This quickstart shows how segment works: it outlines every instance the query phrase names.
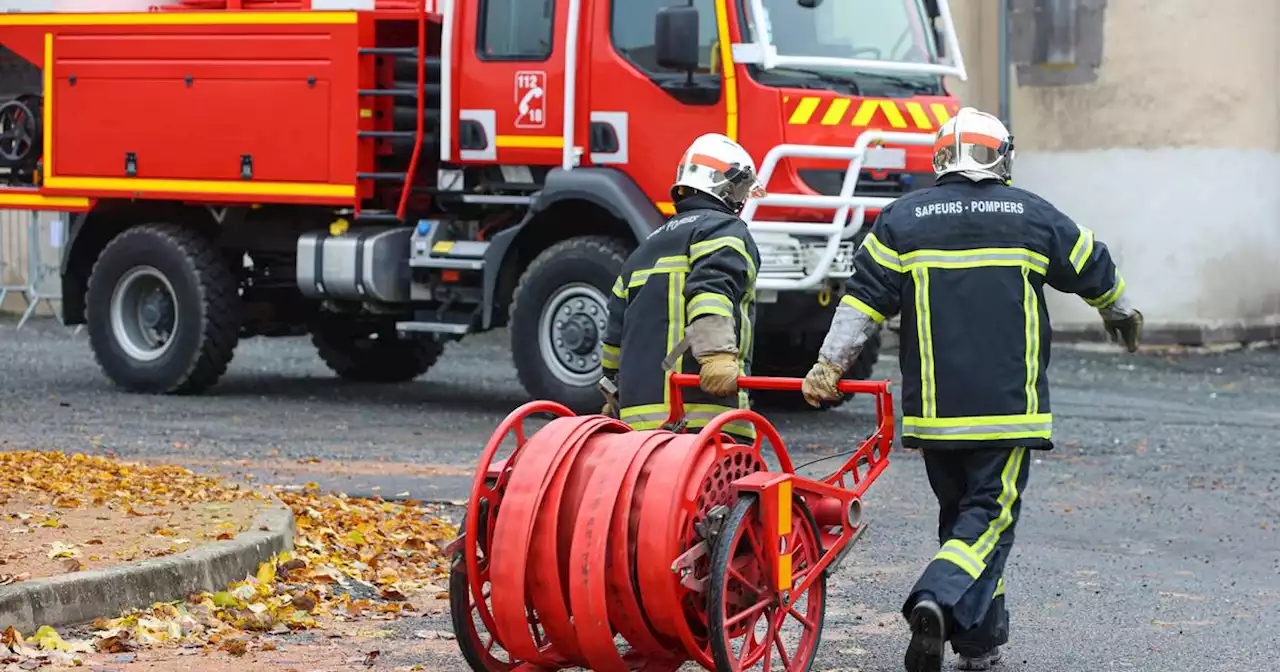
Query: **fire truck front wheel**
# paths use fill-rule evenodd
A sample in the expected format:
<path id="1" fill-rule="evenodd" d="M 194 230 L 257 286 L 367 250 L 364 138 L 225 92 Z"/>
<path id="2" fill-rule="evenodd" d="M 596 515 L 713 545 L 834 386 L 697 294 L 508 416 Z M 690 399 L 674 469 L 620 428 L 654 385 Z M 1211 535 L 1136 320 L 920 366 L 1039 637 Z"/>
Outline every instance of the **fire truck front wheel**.
<path id="1" fill-rule="evenodd" d="M 620 241 L 605 237 L 591 236 L 574 238 L 555 244 L 538 255 L 524 272 L 516 288 L 511 306 L 509 326 L 513 358 L 520 381 L 527 392 L 536 398 L 557 401 L 580 413 L 596 413 L 604 400 L 596 386 L 602 374 L 599 353 L 607 317 L 608 296 L 629 252 Z"/>
<path id="2" fill-rule="evenodd" d="M 86 294 L 87 322 L 91 348 L 102 371 L 117 385 L 129 391 L 144 393 L 198 393 L 213 385 L 226 370 L 238 341 L 242 316 L 238 282 L 216 245 L 193 229 L 167 224 L 147 224 L 125 230 L 104 247 L 91 272 Z"/>

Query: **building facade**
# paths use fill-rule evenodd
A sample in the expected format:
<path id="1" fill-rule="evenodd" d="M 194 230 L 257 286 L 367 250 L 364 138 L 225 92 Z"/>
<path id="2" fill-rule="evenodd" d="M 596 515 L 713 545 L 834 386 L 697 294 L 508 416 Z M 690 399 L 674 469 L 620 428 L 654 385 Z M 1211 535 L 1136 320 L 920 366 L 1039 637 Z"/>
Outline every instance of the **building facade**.
<path id="1" fill-rule="evenodd" d="M 971 77 L 953 88 L 967 103 L 994 112 L 1001 108 L 1001 55 L 1008 57 L 1005 104 L 1016 147 L 1015 183 L 1044 196 L 1110 246 L 1135 304 L 1143 312 L 1154 342 L 1200 343 L 1280 338 L 1280 81 L 1280 3 L 1229 0 L 1012 0 L 1003 18 L 999 0 L 951 0 Z M 1048 299 L 1059 332 L 1096 328 L 1097 314 L 1077 299 L 1056 294 Z M 1002 18 L 1010 38 L 1001 49 Z"/>

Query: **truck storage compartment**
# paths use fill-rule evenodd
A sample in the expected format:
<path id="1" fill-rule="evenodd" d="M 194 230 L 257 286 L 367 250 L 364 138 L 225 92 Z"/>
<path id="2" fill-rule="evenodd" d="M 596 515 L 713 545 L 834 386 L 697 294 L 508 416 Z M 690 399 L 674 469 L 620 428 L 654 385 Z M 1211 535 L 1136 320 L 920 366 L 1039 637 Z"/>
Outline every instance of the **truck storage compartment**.
<path id="1" fill-rule="evenodd" d="M 410 273 L 408 263 L 409 240 L 412 230 L 406 227 L 386 228 L 369 226 L 338 236 L 331 236 L 323 232 L 306 233 L 298 239 L 296 276 L 299 289 L 307 297 L 390 303 L 401 303 L 410 301 Z"/>
<path id="2" fill-rule="evenodd" d="M 151 27 L 145 34 L 65 34 L 54 37 L 53 149 L 55 174 L 60 177 L 327 183 L 349 183 L 354 162 L 356 121 L 354 45 L 350 62 L 338 63 L 333 54 L 343 54 L 348 45 L 331 32 L 348 26 L 218 27 L 217 34 L 186 26 Z"/>

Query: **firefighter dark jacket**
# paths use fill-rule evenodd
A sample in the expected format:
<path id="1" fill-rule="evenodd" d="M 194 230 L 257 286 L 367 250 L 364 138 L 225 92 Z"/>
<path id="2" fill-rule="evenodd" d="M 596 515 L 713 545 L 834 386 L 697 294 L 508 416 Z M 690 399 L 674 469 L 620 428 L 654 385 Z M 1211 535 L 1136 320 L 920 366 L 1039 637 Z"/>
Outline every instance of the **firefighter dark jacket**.
<path id="1" fill-rule="evenodd" d="M 745 223 L 714 198 L 699 194 L 677 201 L 675 215 L 653 233 L 629 256 L 613 288 L 603 348 L 603 365 L 607 376 L 615 374 L 622 420 L 638 430 L 659 428 L 667 420 L 670 399 L 669 375 L 661 363 L 684 338 L 686 326 L 702 316 L 719 315 L 733 318 L 737 329 L 739 356 L 744 376 L 750 373 L 755 296 L 754 284 L 761 257 Z M 746 391 L 740 391 L 736 398 L 715 398 L 696 388 L 683 390 L 688 428 L 704 428 L 713 417 L 728 410 L 749 407 Z M 691 353 L 686 352 L 675 367 L 682 373 L 698 373 L 699 367 Z M 734 425 L 726 429 L 740 438 L 754 438 L 754 430 L 748 425 Z"/>
<path id="2" fill-rule="evenodd" d="M 1044 285 L 1079 296 L 1099 310 L 1113 305 L 1126 288 L 1106 245 L 1039 196 L 992 179 L 974 182 L 958 174 L 941 177 L 936 187 L 905 195 L 882 210 L 855 257 L 855 270 L 842 301 L 878 322 L 901 311 L 900 363 L 903 379 L 903 445 L 919 449 L 1008 447 L 1052 449 L 1049 381 L 1046 372 L 1050 357 L 1051 326 L 1044 298 Z"/>

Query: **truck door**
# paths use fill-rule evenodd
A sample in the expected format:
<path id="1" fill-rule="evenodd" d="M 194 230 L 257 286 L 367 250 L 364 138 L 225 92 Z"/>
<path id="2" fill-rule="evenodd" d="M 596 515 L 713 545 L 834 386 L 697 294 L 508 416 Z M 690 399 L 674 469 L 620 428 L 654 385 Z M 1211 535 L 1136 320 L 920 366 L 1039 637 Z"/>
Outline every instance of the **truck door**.
<path id="1" fill-rule="evenodd" d="M 478 0 L 458 3 L 454 6 L 474 7 L 476 11 L 461 11 L 457 19 L 454 78 L 457 93 L 452 116 L 457 120 L 456 157 L 468 162 L 497 162 L 509 165 L 559 165 L 562 158 L 565 72 L 564 47 L 568 0 Z"/>
<path id="2" fill-rule="evenodd" d="M 726 0 L 692 0 L 699 15 L 699 67 L 692 76 L 659 68 L 656 58 L 655 21 L 660 8 L 681 3 L 670 0 L 609 0 L 608 11 L 595 11 L 593 16 L 590 79 L 592 164 L 613 165 L 629 174 L 664 212 L 671 212 L 669 191 L 681 154 L 698 135 L 717 131 L 736 139 L 737 110 L 731 66 L 726 83 L 722 42 L 728 42 L 728 18 L 716 10 L 725 11 Z"/>

